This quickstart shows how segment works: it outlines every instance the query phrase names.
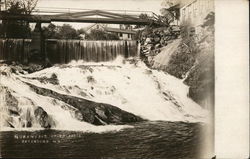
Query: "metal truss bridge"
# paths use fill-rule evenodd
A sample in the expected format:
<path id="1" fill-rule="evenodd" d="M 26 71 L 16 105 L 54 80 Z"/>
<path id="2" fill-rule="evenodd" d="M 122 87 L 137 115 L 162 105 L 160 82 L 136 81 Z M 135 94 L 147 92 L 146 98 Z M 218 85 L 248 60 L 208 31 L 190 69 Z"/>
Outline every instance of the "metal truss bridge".
<path id="1" fill-rule="evenodd" d="M 143 25 L 160 25 L 157 22 L 158 17 L 154 12 L 148 11 L 144 11 L 122 10 L 99 10 L 83 9 L 61 8 L 36 8 L 30 15 L 18 14 L 13 14 L 3 11 L 0 12 L 0 19 L 3 20 L 22 20 L 30 22 L 40 23 L 63 22 L 67 22 L 90 23 L 97 23 L 116 24 L 120 24 Z M 145 18 L 141 18 L 142 15 Z"/>

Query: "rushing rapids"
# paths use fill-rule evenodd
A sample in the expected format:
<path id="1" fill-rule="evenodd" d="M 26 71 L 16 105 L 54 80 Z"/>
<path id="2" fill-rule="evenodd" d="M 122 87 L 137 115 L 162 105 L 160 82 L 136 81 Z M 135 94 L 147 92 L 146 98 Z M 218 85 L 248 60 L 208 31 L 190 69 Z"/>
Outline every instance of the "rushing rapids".
<path id="1" fill-rule="evenodd" d="M 80 61 L 62 65 L 58 65 L 29 74 L 17 67 L 5 66 L 0 66 L 1 74 L 0 80 L 1 104 L 1 126 L 2 130 L 8 129 L 9 130 L 16 129 L 20 130 L 34 128 L 32 129 L 49 128 L 71 130 L 93 131 L 96 132 L 121 129 L 131 122 L 138 122 L 144 120 L 150 120 L 154 121 L 158 120 L 171 121 L 199 122 L 206 120 L 207 112 L 194 102 L 187 97 L 188 88 L 182 81 L 161 71 L 153 70 L 149 69 L 140 61 L 134 59 L 128 60 L 119 58 L 114 61 L 100 63 Z M 126 124 L 121 127 L 120 124 Z"/>

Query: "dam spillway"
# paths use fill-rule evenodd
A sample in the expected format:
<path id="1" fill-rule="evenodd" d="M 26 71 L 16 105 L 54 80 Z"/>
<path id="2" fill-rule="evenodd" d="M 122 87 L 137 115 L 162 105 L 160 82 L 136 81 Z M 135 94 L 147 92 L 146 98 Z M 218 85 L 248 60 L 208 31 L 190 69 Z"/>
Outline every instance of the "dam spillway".
<path id="1" fill-rule="evenodd" d="M 30 55 L 30 49 L 31 39 L 0 39 L 0 60 L 7 61 L 17 61 L 23 63 L 27 63 Z"/>
<path id="2" fill-rule="evenodd" d="M 104 41 L 106 40 L 100 41 L 74 40 L 66 40 L 48 39 L 44 40 L 40 47 L 44 48 L 42 53 L 39 53 L 32 49 L 32 39 L 0 39 L 0 60 L 7 61 L 16 61 L 22 63 L 27 63 L 31 62 L 35 59 L 41 60 L 47 58 L 52 64 L 59 63 L 63 64 L 64 63 L 68 63 L 73 60 L 82 60 L 88 62 L 97 62 L 110 61 L 114 60 L 118 56 L 122 56 L 125 58 L 138 56 L 138 45 L 137 41 L 133 40 L 125 41 L 120 40 L 114 41 L 115 40 Z"/>
<path id="3" fill-rule="evenodd" d="M 47 47 L 46 45 L 47 51 L 46 49 L 47 56 L 53 64 L 54 63 L 67 63 L 73 60 L 82 60 L 88 62 L 92 62 L 90 61 L 97 62 L 110 61 L 115 59 L 118 56 L 122 56 L 126 58 L 131 57 L 137 56 L 137 42 L 135 41 L 96 41 L 74 40 L 47 40 L 46 43 Z"/>

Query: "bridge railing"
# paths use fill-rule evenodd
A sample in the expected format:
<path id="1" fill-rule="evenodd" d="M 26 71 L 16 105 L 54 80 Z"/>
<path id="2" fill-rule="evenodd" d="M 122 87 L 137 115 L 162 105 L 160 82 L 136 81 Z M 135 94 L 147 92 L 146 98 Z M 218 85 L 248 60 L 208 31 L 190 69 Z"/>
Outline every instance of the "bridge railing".
<path id="1" fill-rule="evenodd" d="M 33 14 L 37 15 L 38 14 L 42 15 L 44 14 L 48 15 L 48 14 L 52 15 L 68 13 L 73 13 L 89 11 L 99 10 L 97 9 L 89 9 L 71 8 L 66 8 L 48 7 L 38 7 L 34 9 L 32 13 Z M 101 9 L 101 11 L 103 11 L 115 13 L 126 15 L 135 16 L 135 17 L 139 17 L 140 14 L 147 14 L 148 16 L 148 17 L 152 18 L 156 17 L 156 14 L 154 12 L 150 11 L 144 11 L 126 10 L 111 10 Z"/>

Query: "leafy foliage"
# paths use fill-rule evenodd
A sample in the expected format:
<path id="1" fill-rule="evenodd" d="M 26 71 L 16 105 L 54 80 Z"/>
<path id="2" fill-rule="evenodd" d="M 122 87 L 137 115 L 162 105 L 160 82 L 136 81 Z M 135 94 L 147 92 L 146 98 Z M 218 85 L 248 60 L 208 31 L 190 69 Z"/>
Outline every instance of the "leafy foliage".
<path id="1" fill-rule="evenodd" d="M 172 56 L 169 62 L 169 64 L 167 68 L 166 69 L 169 73 L 179 78 L 184 78 L 186 74 L 192 67 L 195 64 L 196 60 L 196 55 L 199 51 L 198 45 L 197 45 L 195 37 L 193 31 L 193 27 L 188 23 L 186 23 L 181 26 L 181 34 L 180 34 L 182 39 L 181 43 L 176 51 Z"/>
<path id="2" fill-rule="evenodd" d="M 199 38 L 194 32 L 194 28 L 190 24 L 186 23 L 181 26 L 181 36 L 182 40 L 181 44 L 176 51 L 171 57 L 169 64 L 166 69 L 168 73 L 182 79 L 185 78 L 184 83 L 190 86 L 189 92 L 189 96 L 195 101 L 201 105 L 205 107 L 213 105 L 214 99 L 214 13 L 209 13 L 202 27 L 203 27 L 201 33 L 199 33 Z"/>
<path id="3" fill-rule="evenodd" d="M 65 24 L 62 26 L 57 26 L 53 24 L 51 24 L 46 27 L 43 27 L 43 33 L 46 39 L 82 39 L 81 35 L 85 35 L 85 39 L 88 40 L 119 40 L 119 37 L 115 34 L 108 33 L 104 31 L 96 29 L 92 30 L 91 31 L 88 35 L 83 28 L 78 30 L 74 29 L 71 25 Z"/>
<path id="4" fill-rule="evenodd" d="M 7 4 L 7 8 L 10 8 L 7 10 L 11 12 L 14 11 L 10 9 L 14 6 L 18 6 L 22 12 L 20 13 L 25 14 L 31 14 L 31 13 L 35 8 L 37 4 L 38 0 L 8 0 L 6 6 Z"/>
<path id="5" fill-rule="evenodd" d="M 44 35 L 46 39 L 53 39 L 58 38 L 58 34 L 59 30 L 57 26 L 51 23 L 46 27 L 43 27 L 43 35 Z"/>
<path id="6" fill-rule="evenodd" d="M 25 38 L 30 37 L 30 34 L 31 30 L 28 23 L 24 21 L 4 20 L 0 27 L 0 35 L 10 38 Z M 38 0 L 8 0 L 6 5 L 7 7 L 7 13 L 16 14 L 24 14 L 29 15 L 34 9 L 36 5 Z"/>
<path id="7" fill-rule="evenodd" d="M 80 39 L 79 35 L 75 29 L 70 25 L 68 24 L 64 24 L 63 26 L 59 26 L 58 28 L 59 32 L 58 30 L 59 35 L 58 36 L 63 39 Z"/>
<path id="8" fill-rule="evenodd" d="M 47 27 L 43 27 L 43 33 L 45 38 L 48 39 L 80 39 L 80 35 L 78 31 L 71 26 L 72 25 L 65 24 L 61 26 L 57 26 L 51 23 Z"/>
<path id="9" fill-rule="evenodd" d="M 163 0 L 163 3 L 162 1 L 161 6 L 168 8 L 169 8 L 177 4 L 180 4 L 182 0 Z"/>
<path id="10" fill-rule="evenodd" d="M 161 5 L 163 8 L 159 11 L 161 12 L 161 16 L 159 16 L 159 20 L 167 26 L 169 26 L 175 19 L 179 20 L 180 16 L 180 10 L 177 6 L 184 2 L 180 0 L 164 0 Z"/>
<path id="11" fill-rule="evenodd" d="M 108 33 L 102 30 L 94 29 L 92 31 L 91 29 L 90 35 L 89 33 L 86 37 L 86 39 L 91 40 L 119 40 L 119 38 L 116 34 Z"/>
<path id="12" fill-rule="evenodd" d="M 144 20 L 148 20 L 149 18 L 147 14 L 141 13 L 139 16 L 140 19 Z M 135 29 L 140 28 L 142 28 L 146 26 L 144 25 L 135 25 L 134 27 Z"/>

